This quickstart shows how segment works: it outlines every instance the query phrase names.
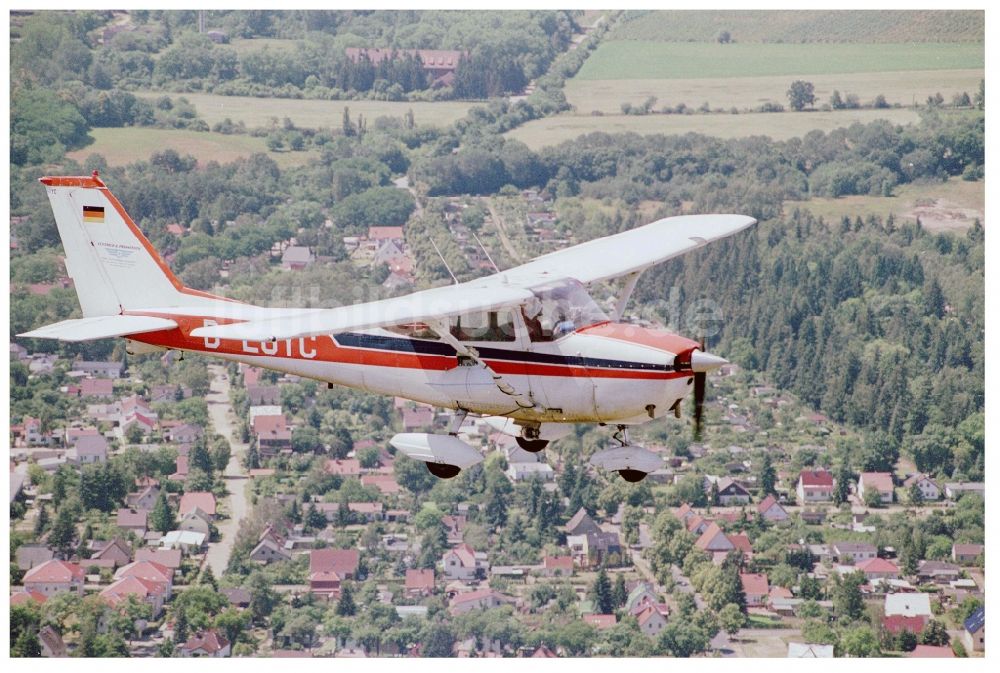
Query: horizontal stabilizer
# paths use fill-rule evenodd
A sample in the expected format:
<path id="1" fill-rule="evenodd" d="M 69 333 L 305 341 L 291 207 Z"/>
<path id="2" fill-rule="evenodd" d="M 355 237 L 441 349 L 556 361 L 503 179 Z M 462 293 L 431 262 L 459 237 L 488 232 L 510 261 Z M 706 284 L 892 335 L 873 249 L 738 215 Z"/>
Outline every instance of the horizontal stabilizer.
<path id="1" fill-rule="evenodd" d="M 422 433 L 400 433 L 390 438 L 390 444 L 410 458 L 428 463 L 438 463 L 465 469 L 483 461 L 483 456 L 479 451 L 454 436 Z"/>
<path id="2" fill-rule="evenodd" d="M 148 316 L 118 315 L 65 320 L 17 335 L 24 338 L 35 338 L 54 339 L 71 342 L 78 342 L 144 333 L 177 328 L 177 322 L 168 319 Z"/>

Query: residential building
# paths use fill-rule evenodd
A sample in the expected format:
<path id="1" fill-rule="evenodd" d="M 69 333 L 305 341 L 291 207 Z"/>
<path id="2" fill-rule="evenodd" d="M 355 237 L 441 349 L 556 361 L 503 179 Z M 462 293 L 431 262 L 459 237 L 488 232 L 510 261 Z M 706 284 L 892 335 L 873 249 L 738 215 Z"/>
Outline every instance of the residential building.
<path id="1" fill-rule="evenodd" d="M 928 619 L 932 618 L 933 614 L 931 607 L 929 594 L 918 592 L 911 593 L 895 593 L 886 595 L 884 601 L 884 614 L 891 617 L 897 615 L 909 617 L 922 617 Z"/>
<path id="2" fill-rule="evenodd" d="M 666 625 L 668 613 L 666 605 L 660 604 L 655 605 L 648 605 L 636 616 L 641 632 L 650 637 L 657 637 Z"/>
<path id="3" fill-rule="evenodd" d="M 214 519 L 216 512 L 216 499 L 213 493 L 204 491 L 202 492 L 186 492 L 181 498 L 178 510 L 179 516 L 183 517 L 197 508 L 201 510 L 208 518 Z"/>
<path id="4" fill-rule="evenodd" d="M 950 500 L 956 500 L 963 495 L 970 493 L 985 496 L 985 486 L 984 482 L 951 482 L 945 484 L 945 496 Z"/>
<path id="5" fill-rule="evenodd" d="M 100 596 L 112 606 L 117 606 L 126 601 L 130 595 L 150 605 L 152 619 L 157 619 L 162 611 L 166 598 L 166 585 L 161 582 L 156 582 L 130 575 L 122 577 L 100 592 Z"/>
<path id="6" fill-rule="evenodd" d="M 581 535 L 568 535 L 566 541 L 576 565 L 582 568 L 595 568 L 606 564 L 610 566 L 617 566 L 624 560 L 618 532 L 601 532 L 591 532 Z"/>
<path id="7" fill-rule="evenodd" d="M 359 553 L 356 549 L 343 550 L 339 549 L 319 549 L 310 551 L 310 592 L 327 597 L 339 597 L 341 581 L 348 579 L 353 579 L 357 572 L 360 560 Z"/>
<path id="8" fill-rule="evenodd" d="M 925 474 L 917 473 L 909 477 L 903 482 L 903 486 L 907 491 L 907 495 L 915 484 L 918 488 L 923 500 L 928 501 L 935 501 L 940 499 L 941 495 L 941 490 L 935 481 Z"/>
<path id="9" fill-rule="evenodd" d="M 833 500 L 834 482 L 833 475 L 826 470 L 801 470 L 796 489 L 799 505 L 805 505 L 820 502 L 829 502 Z"/>
<path id="10" fill-rule="evenodd" d="M 128 577 L 132 577 L 163 586 L 164 590 L 164 600 L 169 601 L 172 595 L 173 579 L 173 571 L 165 566 L 153 561 L 135 561 L 119 569 L 113 577 L 117 580 Z"/>
<path id="11" fill-rule="evenodd" d="M 407 596 L 415 598 L 427 596 L 434 592 L 435 585 L 433 569 L 407 569 L 404 584 L 404 589 Z"/>
<path id="12" fill-rule="evenodd" d="M 209 630 L 196 633 L 190 636 L 188 640 L 178 648 L 181 657 L 197 657 L 220 658 L 229 657 L 231 653 L 231 647 L 229 641 L 221 634 L 214 630 Z"/>
<path id="13" fill-rule="evenodd" d="M 462 543 L 444 553 L 441 562 L 443 566 L 445 576 L 450 579 L 469 580 L 484 577 L 489 569 L 486 554 L 472 549 L 468 544 Z"/>
<path id="14" fill-rule="evenodd" d="M 957 544 L 953 544 L 952 553 L 953 560 L 959 563 L 965 564 L 977 562 L 980 557 L 984 554 L 984 545 L 980 544 Z"/>
<path id="15" fill-rule="evenodd" d="M 266 565 L 275 562 L 292 559 L 291 554 L 278 544 L 272 538 L 263 538 L 249 554 L 250 560 L 256 562 Z"/>
<path id="16" fill-rule="evenodd" d="M 832 554 L 843 562 L 853 564 L 857 564 L 863 561 L 876 558 L 878 550 L 876 546 L 868 543 L 862 543 L 843 541 L 831 543 L 831 548 Z"/>
<path id="17" fill-rule="evenodd" d="M 82 596 L 84 592 L 85 573 L 79 564 L 53 559 L 29 569 L 23 577 L 23 584 L 25 591 L 38 593 L 48 597 L 59 593 L 72 591 Z"/>
<path id="18" fill-rule="evenodd" d="M 718 504 L 722 506 L 730 506 L 748 504 L 750 501 L 750 494 L 740 483 L 729 477 L 718 477 L 708 476 L 706 479 L 706 492 L 710 492 L 714 483 L 718 493 Z"/>
<path id="19" fill-rule="evenodd" d="M 492 589 L 483 589 L 458 594 L 450 601 L 449 612 L 455 616 L 479 609 L 490 609 L 514 602 L 515 600 Z"/>
<path id="20" fill-rule="evenodd" d="M 748 607 L 757 607 L 764 606 L 767 602 L 770 590 L 767 574 L 749 573 L 739 573 L 740 580 L 746 599 L 746 603 Z"/>
<path id="21" fill-rule="evenodd" d="M 759 503 L 757 507 L 757 512 L 767 521 L 776 523 L 786 521 L 789 519 L 788 513 L 781 505 L 773 494 L 769 494 L 766 498 Z"/>
<path id="22" fill-rule="evenodd" d="M 892 503 L 893 499 L 894 488 L 892 474 L 887 472 L 864 472 L 860 474 L 857 485 L 857 490 L 858 496 L 864 502 L 869 492 L 875 492 L 878 496 L 880 502 L 887 504 Z"/>
<path id="23" fill-rule="evenodd" d="M 954 652 L 950 646 L 917 645 L 915 649 L 908 654 L 908 658 L 955 658 Z"/>
<path id="24" fill-rule="evenodd" d="M 567 523 L 563 528 L 564 532 L 568 535 L 572 535 L 576 536 L 588 533 L 598 533 L 602 531 L 582 506 Z"/>
<path id="25" fill-rule="evenodd" d="M 881 579 L 886 580 L 899 578 L 899 569 L 897 565 L 889 560 L 875 557 L 857 563 L 856 568 L 862 572 L 869 581 L 877 579 Z"/>
<path id="26" fill-rule="evenodd" d="M 963 625 L 963 641 L 967 650 L 978 652 L 985 650 L 985 607 L 980 607 L 971 615 L 966 619 Z"/>
<path id="27" fill-rule="evenodd" d="M 143 537 L 147 530 L 147 526 L 148 510 L 126 509 L 119 509 L 116 518 L 116 523 L 117 527 L 127 531 L 133 531 L 138 537 Z"/>
<path id="28" fill-rule="evenodd" d="M 547 577 L 559 576 L 568 577 L 573 575 L 574 565 L 572 556 L 549 556 L 547 555 L 543 557 L 542 568 L 538 574 Z"/>

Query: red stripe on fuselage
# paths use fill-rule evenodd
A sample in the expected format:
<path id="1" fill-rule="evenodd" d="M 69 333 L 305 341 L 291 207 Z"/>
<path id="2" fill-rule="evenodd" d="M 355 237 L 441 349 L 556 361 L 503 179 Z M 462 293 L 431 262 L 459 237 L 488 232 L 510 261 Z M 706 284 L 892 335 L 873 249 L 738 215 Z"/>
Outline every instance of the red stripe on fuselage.
<path id="1" fill-rule="evenodd" d="M 447 371 L 458 366 L 458 356 L 421 354 L 366 348 L 343 347 L 328 335 L 279 340 L 273 343 L 248 341 L 220 340 L 218 347 L 207 347 L 215 340 L 189 337 L 190 331 L 205 324 L 205 316 L 184 316 L 155 312 L 132 312 L 138 315 L 149 315 L 171 319 L 178 323 L 178 328 L 129 336 L 131 340 L 171 349 L 194 351 L 210 355 L 251 356 L 266 356 L 305 361 L 438 371 Z M 691 373 L 610 368 L 587 367 L 575 365 L 548 364 L 486 359 L 490 367 L 499 374 L 515 375 L 608 378 L 643 380 L 663 380 L 688 377 Z M 241 321 L 211 318 L 220 324 L 228 324 Z"/>

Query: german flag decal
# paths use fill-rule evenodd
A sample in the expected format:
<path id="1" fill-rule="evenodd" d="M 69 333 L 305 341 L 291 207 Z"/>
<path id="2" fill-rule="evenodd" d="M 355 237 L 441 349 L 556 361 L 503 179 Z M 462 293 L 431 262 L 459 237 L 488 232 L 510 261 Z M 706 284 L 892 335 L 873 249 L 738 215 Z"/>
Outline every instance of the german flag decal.
<path id="1" fill-rule="evenodd" d="M 96 206 L 83 206 L 83 218 L 85 222 L 92 223 L 104 223 L 105 219 L 105 211 L 104 207 Z"/>

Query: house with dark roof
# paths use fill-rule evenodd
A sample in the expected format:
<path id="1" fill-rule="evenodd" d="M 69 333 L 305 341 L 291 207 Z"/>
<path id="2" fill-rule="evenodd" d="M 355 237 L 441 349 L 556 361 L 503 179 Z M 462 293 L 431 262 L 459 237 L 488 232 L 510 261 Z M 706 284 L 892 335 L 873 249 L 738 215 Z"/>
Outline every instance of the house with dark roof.
<path id="1" fill-rule="evenodd" d="M 566 524 L 563 528 L 564 532 L 568 535 L 583 535 L 587 533 L 598 533 L 602 531 L 589 515 L 584 508 L 581 507 Z"/>
<path id="2" fill-rule="evenodd" d="M 980 607 L 967 618 L 963 624 L 963 641 L 968 651 L 984 651 L 985 647 L 985 607 Z"/>
<path id="3" fill-rule="evenodd" d="M 291 559 L 291 554 L 278 544 L 272 538 L 263 538 L 249 554 L 250 560 L 265 565 L 272 563 Z"/>
<path id="4" fill-rule="evenodd" d="M 599 531 L 576 535 L 567 535 L 566 542 L 576 565 L 582 568 L 588 568 L 597 567 L 605 564 L 612 565 L 620 564 L 623 560 L 623 552 L 618 532 Z"/>
<path id="5" fill-rule="evenodd" d="M 706 493 L 711 493 L 713 485 L 717 488 L 718 496 L 718 504 L 725 507 L 746 504 L 750 502 L 750 495 L 747 489 L 738 482 L 730 477 L 719 477 L 707 476 L 705 485 Z"/>

